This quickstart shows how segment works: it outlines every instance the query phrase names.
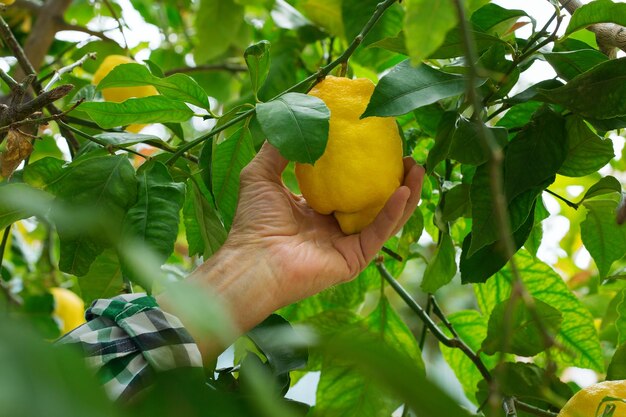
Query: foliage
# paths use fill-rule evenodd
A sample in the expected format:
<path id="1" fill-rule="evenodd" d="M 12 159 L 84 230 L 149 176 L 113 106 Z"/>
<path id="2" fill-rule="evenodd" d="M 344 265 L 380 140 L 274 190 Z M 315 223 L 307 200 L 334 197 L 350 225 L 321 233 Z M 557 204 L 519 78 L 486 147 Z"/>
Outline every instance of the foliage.
<path id="1" fill-rule="evenodd" d="M 505 416 L 502 404 L 517 406 L 518 416 L 552 416 L 574 392 L 561 380 L 569 367 L 587 368 L 611 379 L 624 378 L 626 227 L 616 222 L 616 211 L 625 209 L 622 187 L 626 159 L 615 156 L 626 121 L 626 58 L 608 59 L 585 33 L 588 25 L 602 23 L 626 24 L 625 4 L 597 0 L 577 10 L 561 38 L 555 34 L 566 14 L 556 6 L 551 25 L 541 28 L 524 11 L 506 9 L 489 1 L 267 0 L 130 1 L 144 28 L 159 29 L 159 42 L 136 42 L 127 21 L 131 13 L 113 0 L 75 1 L 53 14 L 39 6 L 16 5 L 1 12 L 19 42 L 30 54 L 34 35 L 50 42 L 33 85 L 47 85 L 39 99 L 19 101 L 16 113 L 1 116 L 0 162 L 5 176 L 0 183 L 0 302 L 5 315 L 0 325 L 0 358 L 4 358 L 0 407 L 14 415 L 166 415 L 186 403 L 185 415 L 350 416 L 387 416 L 404 404 L 405 415 L 453 417 L 471 415 L 425 375 L 439 372 L 431 358 L 441 355 L 457 376 L 464 393 L 478 415 Z M 209 379 L 186 372 L 159 376 L 151 393 L 128 407 L 108 403 L 77 357 L 42 343 L 59 335 L 49 288 L 67 286 L 88 302 L 132 290 L 159 292 L 162 282 L 148 279 L 144 268 L 178 281 L 221 247 L 231 226 L 238 198 L 239 174 L 267 138 L 289 160 L 313 164 L 325 151 L 330 113 L 322 101 L 305 94 L 319 79 L 330 73 L 370 78 L 378 85 L 363 116 L 394 116 L 405 140 L 404 151 L 427 169 L 421 204 L 399 235 L 387 243 L 385 253 L 354 280 L 282 309 L 237 343 L 236 366 L 209 372 Z M 94 22 L 107 22 L 113 28 L 79 43 L 39 32 L 48 14 L 93 35 Z M 285 392 L 306 374 L 320 371 L 315 407 L 284 399 Z M 102 101 L 102 88 L 154 86 L 160 94 L 116 103 Z M 90 81 L 103 58 L 112 54 L 131 55 L 140 63 L 119 65 L 95 88 Z M 20 89 L 10 79 L 24 72 L 15 60 L 4 59 L 2 91 L 7 97 Z M 556 73 L 528 83 L 527 72 L 535 61 L 545 61 Z M 189 295 L 187 309 L 203 319 L 207 300 Z M 562 238 L 542 226 L 557 219 L 568 222 Z M 292 165 L 284 173 L 284 182 L 297 194 Z M 123 131 L 130 124 L 153 124 L 138 134 Z M 4 57 L 17 54 L 2 32 Z M 50 80 L 74 86 L 71 92 L 47 86 Z M 289 324 L 319 333 L 294 332 Z M 95 61 L 80 59 L 96 51 Z M 593 263 L 580 262 L 588 252 Z M 519 37 L 524 25 L 531 35 Z"/>

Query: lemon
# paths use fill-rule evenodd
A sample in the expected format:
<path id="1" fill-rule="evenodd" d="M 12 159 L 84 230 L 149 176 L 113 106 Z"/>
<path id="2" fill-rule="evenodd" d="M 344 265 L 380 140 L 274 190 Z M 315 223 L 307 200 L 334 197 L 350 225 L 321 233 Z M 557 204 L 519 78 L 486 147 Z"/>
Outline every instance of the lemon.
<path id="1" fill-rule="evenodd" d="M 130 98 L 140 98 L 159 94 L 157 90 L 154 86 L 134 86 L 132 87 L 120 87 L 106 88 L 102 90 L 102 94 L 105 100 L 111 102 L 122 102 Z M 92 84 L 97 86 L 115 67 L 122 64 L 138 63 L 127 56 L 119 55 L 108 55 L 103 61 L 94 74 Z M 126 127 L 126 130 L 132 133 L 138 133 L 147 125 L 133 124 Z"/>
<path id="2" fill-rule="evenodd" d="M 608 414 L 614 417 L 626 415 L 626 404 L 620 400 L 626 400 L 626 381 L 618 380 L 620 381 L 607 381 L 595 384 L 579 391 L 569 400 L 558 415 L 558 417 L 602 417 L 606 411 L 609 411 L 615 407 L 613 414 Z M 606 398 L 605 403 L 601 402 Z M 618 400 L 609 400 L 611 398 Z"/>
<path id="3" fill-rule="evenodd" d="M 403 154 L 402 141 L 394 118 L 368 117 L 360 120 L 361 115 L 365 110 L 375 87 L 370 80 L 362 78 L 356 79 L 328 76 L 308 93 L 324 101 L 331 113 L 328 143 L 324 155 L 313 164 L 296 164 L 296 176 L 302 193 L 310 206 L 318 213 L 334 215 L 344 233 L 348 234 L 357 233 L 373 221 L 391 195 L 402 183 L 404 171 L 402 158 Z"/>
<path id="4" fill-rule="evenodd" d="M 67 289 L 58 287 L 49 288 L 54 300 L 54 307 L 53 316 L 58 323 L 62 334 L 68 333 L 85 322 L 84 314 L 85 308 L 83 300 L 73 292 Z"/>
<path id="5" fill-rule="evenodd" d="M 11 5 L 16 1 L 14 0 L 0 0 L 0 5 L 4 5 L 7 6 Z"/>

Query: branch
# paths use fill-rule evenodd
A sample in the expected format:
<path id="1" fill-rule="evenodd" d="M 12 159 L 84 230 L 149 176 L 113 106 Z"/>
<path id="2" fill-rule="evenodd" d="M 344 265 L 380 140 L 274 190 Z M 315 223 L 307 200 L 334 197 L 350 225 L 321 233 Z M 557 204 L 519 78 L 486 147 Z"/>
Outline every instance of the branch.
<path id="1" fill-rule="evenodd" d="M 33 99 L 24 104 L 19 106 L 15 111 L 12 122 L 16 122 L 25 118 L 36 112 L 37 112 L 50 105 L 61 98 L 67 95 L 71 91 L 73 90 L 74 86 L 70 84 L 65 84 L 47 92 L 45 92 L 37 96 Z"/>
<path id="2" fill-rule="evenodd" d="M 16 0 L 12 6 L 12 8 L 17 8 L 27 10 L 36 15 L 39 14 L 43 6 L 41 2 L 37 1 L 27 0 Z"/>
<path id="3" fill-rule="evenodd" d="M 57 22 L 57 31 L 75 31 L 84 33 L 98 38 L 103 41 L 108 42 L 115 42 L 114 40 L 106 36 L 103 32 L 99 31 L 95 31 L 83 26 L 69 23 L 62 19 Z"/>
<path id="4" fill-rule="evenodd" d="M 596 34 L 596 38 L 600 51 L 612 59 L 616 58 L 617 49 L 619 49 L 626 52 L 626 28 L 617 24 L 609 23 L 602 23 L 589 26 L 587 29 Z M 559 0 L 559 2 L 571 15 L 578 9 L 584 5 L 580 0 Z"/>
<path id="5" fill-rule="evenodd" d="M 54 74 L 51 79 L 41 91 L 47 92 L 55 83 L 59 81 L 62 75 L 72 72 L 74 68 L 82 66 L 87 59 L 96 59 L 96 53 L 92 52 L 87 54 L 77 61 L 73 63 L 54 72 Z"/>
<path id="6" fill-rule="evenodd" d="M 321 80 L 335 68 L 340 65 L 346 65 L 349 59 L 359 46 L 367 35 L 382 16 L 386 10 L 399 0 L 384 0 L 378 4 L 374 13 L 370 19 L 344 52 L 335 60 L 329 64 L 321 68 L 315 73 L 294 85 L 276 96 L 269 101 L 271 101 L 283 95 L 297 90 L 304 86 L 310 87 L 311 83 Z M 255 112 L 254 108 L 245 112 L 223 125 L 178 148 L 175 154 L 170 157 L 165 163 L 171 165 L 185 152 L 206 141 L 225 129 L 251 116 Z"/>

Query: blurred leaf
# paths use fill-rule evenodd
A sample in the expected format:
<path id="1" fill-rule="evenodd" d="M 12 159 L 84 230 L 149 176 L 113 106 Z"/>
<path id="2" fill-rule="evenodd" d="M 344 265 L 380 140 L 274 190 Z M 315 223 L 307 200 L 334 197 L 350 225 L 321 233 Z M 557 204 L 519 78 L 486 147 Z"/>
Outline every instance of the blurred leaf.
<path id="1" fill-rule="evenodd" d="M 255 154 L 250 131 L 247 126 L 244 126 L 223 142 L 217 144 L 213 150 L 211 168 L 212 189 L 216 204 L 222 216 L 226 230 L 230 229 L 235 213 L 237 206 L 239 191 L 239 179 L 241 170 L 251 161 Z"/>
<path id="2" fill-rule="evenodd" d="M 443 43 L 446 35 L 450 30 L 456 26 L 458 20 L 456 11 L 452 2 L 445 0 L 407 0 L 405 5 L 406 11 L 404 23 L 404 27 L 405 39 L 407 50 L 413 64 L 418 65 L 432 53 L 436 51 Z"/>
<path id="3" fill-rule="evenodd" d="M 344 30 L 341 12 L 342 0 L 302 0 L 298 5 L 298 9 L 302 10 L 305 15 L 317 25 L 325 29 L 331 35 L 339 37 L 344 37 Z"/>
<path id="4" fill-rule="evenodd" d="M 563 316 L 563 321 L 556 341 L 565 349 L 552 349 L 551 354 L 558 364 L 592 369 L 601 372 L 604 368 L 598 336 L 590 313 L 567 287 L 561 277 L 549 266 L 533 257 L 526 250 L 520 250 L 514 257 L 518 269 L 525 287 L 529 294 L 560 311 Z M 502 302 L 510 297 L 513 279 L 510 266 L 498 272 L 494 277 L 483 284 L 474 285 L 478 305 L 483 314 L 490 314 L 498 303 Z"/>
<path id="5" fill-rule="evenodd" d="M 178 234 L 179 214 L 183 204 L 185 191 L 183 184 L 174 182 L 165 165 L 156 161 L 148 161 L 137 171 L 137 201 L 128 211 L 124 220 L 123 230 L 127 237 L 141 241 L 156 253 L 163 263 L 173 251 L 175 242 Z"/>
<path id="6" fill-rule="evenodd" d="M 171 122 L 183 122 L 189 120 L 194 114 L 192 110 L 185 104 L 179 101 L 176 101 L 163 96 L 149 96 L 141 98 L 131 98 L 121 103 L 107 102 L 89 102 L 81 104 L 80 109 L 86 112 L 98 125 L 104 129 L 133 124 L 166 123 Z"/>
<path id="7" fill-rule="evenodd" d="M 162 142 L 160 138 L 156 136 L 152 135 L 140 134 L 125 132 L 105 132 L 93 136 L 99 139 L 107 144 L 125 147 L 140 143 L 144 143 L 152 141 Z"/>
<path id="8" fill-rule="evenodd" d="M 90 305 L 95 299 L 104 298 L 110 298 L 119 295 L 122 291 L 124 285 L 120 263 L 114 250 L 107 249 L 98 256 L 92 264 L 87 274 L 80 278 L 79 282 L 81 297 L 84 301 L 86 306 Z"/>
<path id="9" fill-rule="evenodd" d="M 442 220 L 446 222 L 451 222 L 461 217 L 470 217 L 471 213 L 470 188 L 469 184 L 459 184 L 449 190 L 445 195 L 445 199 L 442 216 Z"/>
<path id="10" fill-rule="evenodd" d="M 583 243 L 595 262 L 601 277 L 606 277 L 610 270 L 612 264 L 626 254 L 626 225 L 618 225 L 616 219 L 616 213 L 618 205 L 618 201 L 606 199 L 607 200 L 587 200 L 583 204 L 587 210 L 586 218 L 581 224 L 581 237 Z"/>
<path id="11" fill-rule="evenodd" d="M 442 99 L 459 95 L 465 92 L 467 81 L 465 77 L 442 72 L 424 64 L 414 67 L 406 60 L 396 66 L 382 78 L 376 87 L 366 111 L 361 117 L 378 116 L 396 116 L 405 114 L 417 108 L 434 103 Z M 477 84 L 481 84 L 485 81 L 481 81 Z"/>
<path id="12" fill-rule="evenodd" d="M 544 337 L 544 330 L 547 338 L 555 336 L 561 326 L 564 317 L 557 309 L 536 298 L 532 298 L 532 306 L 528 306 L 522 298 L 516 297 L 513 302 L 510 298 L 499 303 L 493 308 L 490 315 L 487 336 L 482 344 L 482 350 L 489 355 L 493 355 L 498 352 L 509 353 L 521 356 L 532 357 L 549 348 Z"/>
<path id="13" fill-rule="evenodd" d="M 51 157 L 45 157 L 33 163 L 30 163 L 24 170 L 23 178 L 26 183 L 36 188 L 55 193 L 57 181 L 63 174 L 64 161 Z"/>
<path id="14" fill-rule="evenodd" d="M 9 416 L 83 417 L 88 415 L 95 417 L 113 417 L 121 415 L 106 397 L 100 385 L 95 379 L 91 371 L 87 371 L 84 364 L 84 358 L 62 347 L 53 348 L 39 336 L 34 335 L 27 324 L 21 321 L 3 320 L 0 324 L 0 361 L 3 365 L 3 370 L 0 374 L 0 384 L 3 388 L 0 398 L 0 406 L 2 413 Z"/>
<path id="15" fill-rule="evenodd" d="M 621 26 L 626 26 L 626 4 L 619 3 L 615 3 L 610 0 L 596 0 L 577 9 L 574 13 L 568 25 L 566 32 L 564 36 L 568 36 L 574 32 L 585 28 L 593 24 L 600 23 L 614 23 Z"/>
<path id="16" fill-rule="evenodd" d="M 78 222 L 74 224 L 62 223 L 57 225 L 61 246 L 59 267 L 62 271 L 79 276 L 86 275 L 91 264 L 108 244 L 110 239 L 116 236 L 128 208 L 137 202 L 137 183 L 134 170 L 126 156 L 103 156 L 75 161 L 66 168 L 63 176 L 59 181 L 57 195 L 59 200 L 65 205 L 74 209 L 79 207 L 87 210 L 86 215 L 91 216 L 91 224 L 86 227 Z M 57 215 L 61 214 L 57 208 Z"/>
<path id="17" fill-rule="evenodd" d="M 479 352 L 482 342 L 487 335 L 488 321 L 487 317 L 474 310 L 463 310 L 451 314 L 447 316 L 448 320 L 452 325 L 459 337 L 475 352 Z M 462 386 L 467 398 L 475 404 L 477 404 L 476 397 L 477 385 L 483 378 L 473 362 L 459 349 L 447 347 L 439 342 L 442 355 L 455 374 Z M 481 352 L 479 354 L 481 359 L 488 369 L 490 369 L 497 364 L 497 358 L 488 356 Z M 452 336 L 450 332 L 445 326 L 441 325 L 442 330 L 449 336 Z"/>
<path id="18" fill-rule="evenodd" d="M 477 123 L 462 117 L 457 120 L 455 131 L 449 147 L 448 157 L 463 163 L 477 166 L 489 161 L 489 151 L 484 143 L 482 129 L 485 129 L 485 134 L 492 136 L 501 147 L 505 147 L 508 142 L 508 134 L 506 129 L 498 127 L 482 127 Z"/>
<path id="19" fill-rule="evenodd" d="M 20 183 L 10 183 L 8 184 L 0 185 L 0 228 L 2 230 L 16 221 L 33 216 L 44 216 L 48 211 L 50 202 L 53 200 L 54 196 L 44 191 L 36 189 L 26 184 Z"/>
<path id="20" fill-rule="evenodd" d="M 626 69 L 626 58 L 610 60 L 595 66 L 590 70 L 572 79 L 565 86 L 542 92 L 549 101 L 562 106 L 584 117 L 605 120 L 626 115 L 626 101 L 620 99 L 626 92 L 626 83 L 622 82 Z"/>
<path id="21" fill-rule="evenodd" d="M 450 282 L 454 277 L 457 271 L 457 267 L 455 259 L 456 252 L 453 241 L 448 233 L 442 233 L 439 244 L 434 254 L 426 268 L 421 285 L 421 289 L 425 292 L 429 293 L 433 293 Z"/>
<path id="22" fill-rule="evenodd" d="M 199 64 L 207 62 L 226 52 L 233 41 L 233 34 L 238 32 L 241 26 L 245 24 L 244 15 L 244 8 L 236 3 L 232 0 L 201 0 L 199 8 L 195 15 L 195 20 L 194 24 L 196 39 L 196 46 L 194 50 L 194 55 L 195 61 Z"/>
<path id="23" fill-rule="evenodd" d="M 489 3 L 474 12 L 471 17 L 471 22 L 483 31 L 491 35 L 496 36 L 501 38 L 505 36 L 515 22 L 516 22 L 522 17 L 527 17 L 528 15 L 525 11 L 516 9 L 507 9 L 493 3 Z"/>
<path id="24" fill-rule="evenodd" d="M 189 255 L 201 254 L 206 260 L 219 249 L 226 239 L 227 233 L 222 224 L 213 205 L 203 193 L 194 180 L 191 179 L 187 182 L 185 202 L 183 212 L 187 241 L 189 245 Z"/>
<path id="25" fill-rule="evenodd" d="M 583 119 L 577 116 L 571 116 L 566 119 L 566 127 L 568 138 L 568 152 L 566 158 L 558 172 L 562 175 L 573 177 L 578 177 L 588 175 L 596 172 L 610 161 L 614 157 L 613 144 L 610 139 L 603 139 L 591 130 L 587 125 Z"/>
<path id="26" fill-rule="evenodd" d="M 278 149 L 285 158 L 297 162 L 313 164 L 324 152 L 328 138 L 330 112 L 322 100 L 316 97 L 295 93 L 288 93 L 270 102 L 257 104 L 256 111 L 258 120 L 269 142 Z"/>
<path id="27" fill-rule="evenodd" d="M 374 13 L 378 4 L 378 0 L 342 0 L 341 5 L 342 17 L 346 40 L 352 40 L 358 35 Z M 404 11 L 402 7 L 396 4 L 387 9 L 380 19 L 364 39 L 363 47 L 381 39 L 396 36 L 402 28 L 403 24 Z"/>
<path id="28" fill-rule="evenodd" d="M 113 68 L 103 80 L 98 84 L 97 89 L 102 90 L 107 88 L 128 87 L 151 85 L 157 88 L 160 94 L 171 99 L 189 103 L 205 109 L 211 109 L 206 92 L 198 84 L 194 79 L 185 74 L 175 74 L 166 78 L 162 78 L 152 75 L 146 66 L 134 63 L 119 65 Z"/>
<path id="29" fill-rule="evenodd" d="M 264 40 L 248 47 L 245 52 L 244 57 L 248 67 L 253 91 L 256 94 L 265 81 L 268 75 L 270 67 L 270 43 Z"/>
<path id="30" fill-rule="evenodd" d="M 584 50 L 557 52 L 546 52 L 542 54 L 548 62 L 555 70 L 560 77 L 567 81 L 572 79 L 581 74 L 586 72 L 597 65 L 609 60 L 604 54 L 596 50 L 590 49 L 582 49 Z"/>

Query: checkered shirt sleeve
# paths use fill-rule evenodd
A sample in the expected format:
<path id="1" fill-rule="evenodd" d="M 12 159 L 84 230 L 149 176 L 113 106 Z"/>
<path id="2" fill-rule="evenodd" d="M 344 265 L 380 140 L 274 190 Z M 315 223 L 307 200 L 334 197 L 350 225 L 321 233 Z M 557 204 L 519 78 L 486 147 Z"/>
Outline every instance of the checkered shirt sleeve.
<path id="1" fill-rule="evenodd" d="M 153 297 L 142 294 L 128 294 L 109 299 L 95 300 L 85 314 L 87 322 L 59 339 L 56 343 L 66 345 L 74 345 L 81 349 L 89 366 L 95 370 L 98 378 L 111 398 L 124 401 L 130 398 L 149 384 L 154 373 L 184 367 L 203 367 L 200 351 L 194 341 L 178 318 L 161 310 Z"/>

